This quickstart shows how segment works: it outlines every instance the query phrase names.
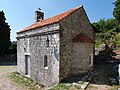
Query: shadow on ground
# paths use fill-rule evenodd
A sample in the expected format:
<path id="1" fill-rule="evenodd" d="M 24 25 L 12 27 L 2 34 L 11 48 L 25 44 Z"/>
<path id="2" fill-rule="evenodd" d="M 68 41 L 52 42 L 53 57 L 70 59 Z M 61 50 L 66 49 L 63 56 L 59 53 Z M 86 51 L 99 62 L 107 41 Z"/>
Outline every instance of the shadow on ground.
<path id="1" fill-rule="evenodd" d="M 116 66 L 118 65 L 114 63 L 102 63 L 100 64 L 94 65 L 94 69 L 91 71 L 87 73 L 82 75 L 78 75 L 70 77 L 62 82 L 69 83 L 78 83 L 80 81 L 86 82 L 90 82 L 91 84 L 104 85 L 118 85 L 118 79 L 117 81 L 118 75 L 118 70 L 117 72 L 118 68 Z M 114 80 L 111 80 L 112 79 Z"/>
<path id="2" fill-rule="evenodd" d="M 118 67 L 120 63 L 120 59 L 112 58 L 108 60 L 105 61 L 107 62 L 103 62 L 95 63 L 94 66 L 94 70 L 95 72 L 92 83 L 97 84 L 113 85 L 118 85 L 119 83 L 119 71 L 118 73 L 119 68 Z M 99 61 L 98 59 L 97 61 Z"/>

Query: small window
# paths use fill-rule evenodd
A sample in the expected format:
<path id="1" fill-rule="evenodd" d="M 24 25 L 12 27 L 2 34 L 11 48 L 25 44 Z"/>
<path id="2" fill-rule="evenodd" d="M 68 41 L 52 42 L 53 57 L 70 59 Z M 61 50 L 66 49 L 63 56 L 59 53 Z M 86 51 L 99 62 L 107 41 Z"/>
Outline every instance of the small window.
<path id="1" fill-rule="evenodd" d="M 90 54 L 89 59 L 89 65 L 92 66 L 93 66 L 93 58 L 92 54 Z"/>
<path id="2" fill-rule="evenodd" d="M 91 54 L 89 57 L 89 65 L 91 65 Z"/>
<path id="3" fill-rule="evenodd" d="M 45 54 L 44 59 L 44 67 L 47 67 L 48 65 L 47 56 Z"/>
<path id="4" fill-rule="evenodd" d="M 47 36 L 46 45 L 48 48 L 49 46 L 49 40 Z"/>

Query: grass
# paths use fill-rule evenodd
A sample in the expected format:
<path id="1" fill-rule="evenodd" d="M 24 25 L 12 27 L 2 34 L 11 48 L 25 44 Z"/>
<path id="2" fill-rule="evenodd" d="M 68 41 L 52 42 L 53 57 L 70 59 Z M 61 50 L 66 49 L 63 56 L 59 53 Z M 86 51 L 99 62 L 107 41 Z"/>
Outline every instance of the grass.
<path id="1" fill-rule="evenodd" d="M 59 83 L 59 84 L 48 90 L 69 90 L 70 88 L 70 86 L 68 85 L 65 84 L 67 83 Z"/>
<path id="2" fill-rule="evenodd" d="M 31 79 L 24 76 L 21 76 L 19 73 L 15 72 L 13 73 L 9 76 L 12 80 L 13 80 L 18 84 L 31 90 L 41 90 L 42 89 L 43 90 L 43 87 L 41 86 L 37 87 L 39 86 Z M 66 83 L 61 83 L 57 84 L 58 85 L 51 87 L 53 88 L 47 89 L 50 90 L 80 90 L 80 88 L 75 86 L 70 85 L 72 84 Z M 114 86 L 110 86 L 112 87 L 108 90 L 117 90 L 120 86 L 112 85 Z M 86 88 L 91 89 L 92 88 L 97 89 L 97 87 L 96 86 L 88 85 L 88 87 Z"/>
<path id="3" fill-rule="evenodd" d="M 110 90 L 118 90 L 119 86 L 114 85 L 112 86 L 111 86 Z"/>
<path id="4" fill-rule="evenodd" d="M 19 73 L 15 72 L 13 73 L 9 76 L 9 77 L 17 83 L 23 86 L 29 88 L 27 89 L 35 90 L 39 90 L 41 88 L 43 87 L 39 87 L 35 86 L 38 85 L 34 82 L 33 81 L 33 80 L 24 76 L 21 76 Z"/>
<path id="5" fill-rule="evenodd" d="M 13 80 L 18 84 L 31 90 L 41 90 L 42 89 L 43 90 L 44 88 L 42 86 L 38 88 L 36 85 L 37 85 L 33 80 L 24 76 L 21 76 L 19 73 L 15 72 L 13 73 L 9 76 L 12 80 Z M 73 87 L 70 85 L 72 84 L 66 83 L 61 83 L 57 84 L 58 85 L 51 87 L 53 88 L 47 89 L 50 90 L 68 90 L 72 87 L 73 89 L 70 90 L 73 90 L 78 90 L 77 87 Z"/>

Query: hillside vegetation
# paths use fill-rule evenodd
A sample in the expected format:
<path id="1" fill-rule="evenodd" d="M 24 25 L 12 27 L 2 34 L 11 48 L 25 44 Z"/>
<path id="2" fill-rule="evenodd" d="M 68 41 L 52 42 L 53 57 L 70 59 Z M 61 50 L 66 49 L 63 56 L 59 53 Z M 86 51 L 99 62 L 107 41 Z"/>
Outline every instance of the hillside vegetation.
<path id="1" fill-rule="evenodd" d="M 120 30 L 120 25 L 118 25 L 117 21 L 114 19 L 101 19 L 97 22 L 92 23 L 93 28 L 95 32 L 95 39 L 96 45 L 94 46 L 99 47 L 102 43 L 106 43 L 111 46 L 115 48 L 120 48 L 120 32 L 119 34 Z"/>
<path id="2" fill-rule="evenodd" d="M 101 19 L 97 22 L 92 23 L 93 28 L 95 32 L 95 39 L 96 45 L 94 46 L 98 47 L 103 43 L 105 43 L 111 46 L 112 47 L 116 48 L 120 48 L 120 12 L 119 14 L 120 10 L 120 0 L 116 0 L 113 4 L 114 4 L 115 8 L 114 6 L 113 14 L 114 18 L 106 19 Z"/>

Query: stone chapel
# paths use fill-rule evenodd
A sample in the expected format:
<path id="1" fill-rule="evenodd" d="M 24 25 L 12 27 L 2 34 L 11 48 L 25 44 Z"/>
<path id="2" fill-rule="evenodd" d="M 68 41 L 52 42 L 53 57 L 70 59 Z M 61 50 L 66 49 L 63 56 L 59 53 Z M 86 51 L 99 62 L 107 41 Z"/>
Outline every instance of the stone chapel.
<path id="1" fill-rule="evenodd" d="M 83 6 L 79 6 L 70 10 L 57 15 L 46 19 L 44 19 L 44 13 L 39 9 L 35 12 L 36 22 L 24 29 L 18 32 L 17 33 L 17 60 L 18 70 L 21 75 L 25 75 L 31 78 L 36 81 L 36 82 L 45 86 L 46 87 L 56 84 L 65 79 L 71 76 L 83 74 L 87 73 L 88 71 L 92 69 L 93 65 L 94 45 L 95 44 L 94 37 L 94 31 L 91 25 Z"/>

